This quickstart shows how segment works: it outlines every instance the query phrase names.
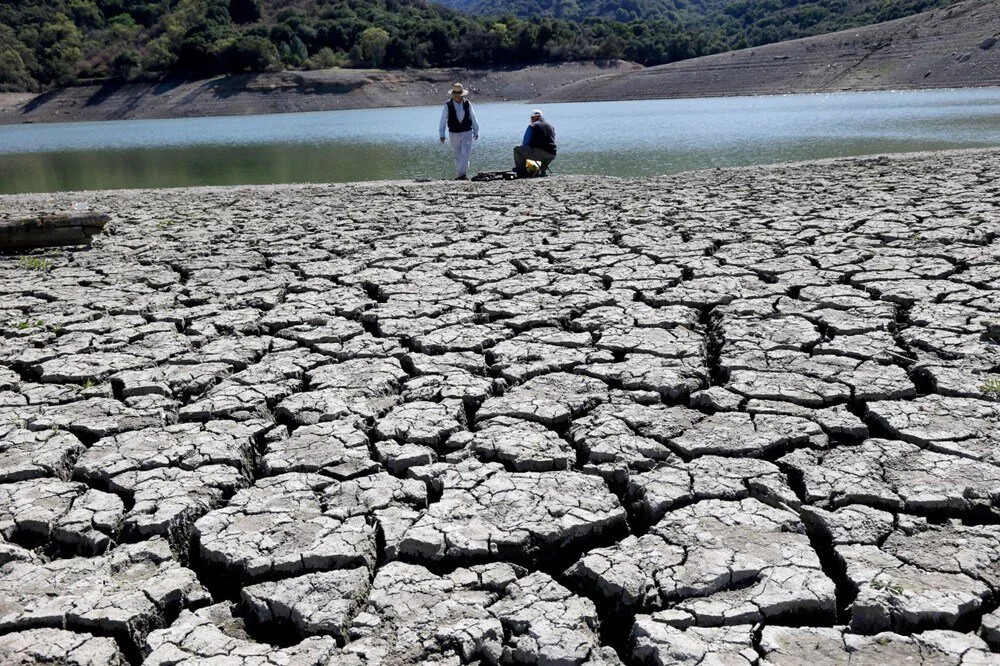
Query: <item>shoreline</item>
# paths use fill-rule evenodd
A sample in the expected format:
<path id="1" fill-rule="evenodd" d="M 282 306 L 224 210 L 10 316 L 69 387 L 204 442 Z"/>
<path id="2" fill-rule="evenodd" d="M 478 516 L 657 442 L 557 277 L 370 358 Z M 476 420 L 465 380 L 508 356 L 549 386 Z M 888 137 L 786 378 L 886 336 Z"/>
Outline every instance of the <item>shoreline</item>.
<path id="1" fill-rule="evenodd" d="M 699 94 L 666 94 L 654 97 L 619 97 L 594 95 L 590 98 L 565 100 L 548 96 L 517 98 L 497 98 L 486 95 L 478 98 L 479 103 L 543 104 L 548 103 L 589 103 L 594 102 L 701 99 L 725 99 L 739 97 L 762 97 L 804 95 L 821 95 L 846 93 L 915 92 L 938 90 L 959 90 L 1000 88 L 1000 80 L 981 83 L 943 83 L 932 85 L 915 84 L 911 85 L 894 84 L 881 86 L 833 89 L 786 89 L 767 91 L 726 93 L 722 92 L 706 92 Z M 412 104 L 393 104 L 377 106 L 350 105 L 339 102 L 331 108 L 310 108 L 299 111 L 269 111 L 263 110 L 250 113 L 238 113 L 232 112 L 204 115 L 194 115 L 179 113 L 172 115 L 126 118 L 121 120 L 149 120 L 246 116 L 255 115 L 277 115 L 296 112 L 317 113 L 329 111 L 349 111 L 438 106 L 439 99 L 422 99 Z M 22 120 L 13 115 L 16 107 L 24 103 L 12 100 L 4 101 L 3 97 L 22 97 L 22 93 L 0 93 L 0 126 L 84 122 L 94 122 L 92 118 L 64 120 L 54 116 L 46 120 Z M 119 118 L 108 118 L 104 120 L 116 120 Z M 66 113 L 61 111 L 56 116 Z"/>
<path id="2" fill-rule="evenodd" d="M 80 113 L 75 108 L 87 105 L 86 98 L 94 95 L 93 89 L 79 88 L 58 91 L 63 97 L 59 102 L 69 108 L 48 109 L 44 112 L 25 115 L 19 111 L 32 99 L 25 100 L 23 93 L 0 93 L 0 126 L 85 122 L 109 120 L 142 120 L 229 117 L 291 113 L 381 109 L 435 106 L 441 101 L 433 94 L 422 94 L 412 103 L 388 103 L 383 99 L 375 101 L 339 99 L 316 103 L 304 96 L 297 104 L 272 105 L 259 103 L 248 105 L 219 106 L 214 113 L 194 113 L 183 111 L 155 113 L 147 116 L 145 112 L 115 118 L 117 114 L 105 115 L 101 109 Z M 699 99 L 723 99 L 739 97 L 756 97 L 883 92 L 914 92 L 934 90 L 959 90 L 1000 87 L 1000 78 L 980 83 L 946 82 L 934 84 L 892 84 L 826 89 L 805 88 L 757 89 L 728 92 L 700 92 L 688 89 L 681 92 L 629 97 L 627 93 L 595 91 L 581 95 L 575 87 L 567 84 L 570 90 L 552 94 L 510 98 L 487 94 L 475 97 L 479 103 L 515 103 L 526 104 L 565 103 L 589 103 L 594 102 Z M 306 95 L 306 93 L 290 93 L 294 95 Z"/>
<path id="3" fill-rule="evenodd" d="M 0 657 L 10 662 L 50 660 L 161 664 L 235 653 L 274 663 L 458 663 L 529 653 L 537 662 L 567 661 L 565 646 L 579 647 L 576 663 L 608 666 L 675 659 L 682 644 L 692 666 L 708 659 L 800 663 L 811 660 L 994 662 L 1000 649 L 1000 614 L 990 593 L 1000 555 L 999 373 L 1000 148 L 842 158 L 631 179 L 576 176 L 505 182 L 387 182 L 86 192 L 90 210 L 114 215 L 93 246 L 0 257 L 0 433 L 0 508 L 10 528 L 0 541 L 0 592 L 6 603 Z M 0 195 L 0 217 L 79 202 L 79 193 Z"/>
<path id="4" fill-rule="evenodd" d="M 455 185 L 470 188 L 496 184 L 500 181 L 477 182 L 473 181 L 462 183 L 447 179 L 388 179 L 363 181 L 214 185 L 76 190 L 64 190 L 45 192 L 0 193 L 0 211 L 4 203 L 16 205 L 18 199 L 49 199 L 53 201 L 67 201 L 84 195 L 139 196 L 144 194 L 189 192 L 195 194 L 217 194 L 227 192 L 279 192 L 288 190 L 321 188 L 331 190 L 357 188 L 412 187 L 426 186 L 431 188 Z M 956 148 L 832 157 L 744 166 L 709 167 L 653 176 L 612 176 L 596 174 L 562 174 L 542 179 L 530 179 L 519 181 L 502 181 L 508 185 L 515 183 L 540 185 L 544 182 L 568 183 L 579 182 L 590 184 L 597 182 L 640 182 L 676 178 L 693 178 L 698 176 L 730 172 L 763 171 L 827 166 L 845 162 L 891 161 L 900 162 L 969 157 L 980 153 L 987 156 L 1000 151 L 1000 146 L 990 147 Z M 47 210 L 42 212 L 67 212 L 67 210 Z"/>

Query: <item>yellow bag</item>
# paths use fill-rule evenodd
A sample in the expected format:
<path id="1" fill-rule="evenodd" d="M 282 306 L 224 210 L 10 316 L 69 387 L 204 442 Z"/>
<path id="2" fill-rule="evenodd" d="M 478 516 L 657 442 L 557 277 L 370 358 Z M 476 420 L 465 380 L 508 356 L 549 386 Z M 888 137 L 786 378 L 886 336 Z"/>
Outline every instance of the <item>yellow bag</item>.
<path id="1" fill-rule="evenodd" d="M 529 176 L 534 177 L 538 174 L 542 164 L 538 161 L 527 159 L 525 162 L 525 168 Z"/>

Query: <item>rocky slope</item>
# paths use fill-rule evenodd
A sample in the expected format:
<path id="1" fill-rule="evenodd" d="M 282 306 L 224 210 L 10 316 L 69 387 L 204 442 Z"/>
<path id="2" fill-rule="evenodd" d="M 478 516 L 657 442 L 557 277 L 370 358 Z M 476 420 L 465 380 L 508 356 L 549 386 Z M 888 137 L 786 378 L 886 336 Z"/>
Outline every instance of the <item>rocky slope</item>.
<path id="1" fill-rule="evenodd" d="M 877 25 L 627 72 L 614 74 L 567 85 L 542 96 L 545 101 L 582 101 L 871 90 L 1000 85 L 1000 8 L 995 0 L 966 0 L 947 8 Z"/>
<path id="2" fill-rule="evenodd" d="M 280 664 L 785 664 L 898 663 L 988 665 L 1000 663 L 1000 374 L 1000 270 L 1000 150 L 990 150 L 695 173 L 645 180 L 576 177 L 493 183 L 406 183 L 73 193 L 0 197 L 0 216 L 65 208 L 82 201 L 116 218 L 91 248 L 0 259 L 0 662 L 11 663 Z M 509 203 L 529 196 L 539 203 L 528 211 Z"/>

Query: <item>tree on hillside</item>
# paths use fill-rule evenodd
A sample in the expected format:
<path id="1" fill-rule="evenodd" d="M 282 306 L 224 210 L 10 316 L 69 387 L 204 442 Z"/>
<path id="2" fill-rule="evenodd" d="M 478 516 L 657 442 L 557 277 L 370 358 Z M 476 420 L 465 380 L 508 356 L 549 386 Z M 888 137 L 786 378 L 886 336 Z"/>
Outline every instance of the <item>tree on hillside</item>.
<path id="1" fill-rule="evenodd" d="M 61 86 L 72 84 L 76 79 L 78 67 L 83 55 L 83 41 L 81 32 L 66 15 L 59 15 L 54 21 L 43 26 L 38 33 L 38 42 L 41 52 L 39 60 L 43 79 Z"/>
<path id="2" fill-rule="evenodd" d="M 18 39 L 13 29 L 0 23 L 0 91 L 33 91 L 37 89 L 38 83 L 32 75 L 28 62 L 32 59 L 31 51 L 23 42 Z"/>
<path id="3" fill-rule="evenodd" d="M 32 91 L 36 89 L 36 83 L 29 73 L 20 54 L 12 49 L 0 50 L 0 92 L 21 91 L 25 90 Z"/>
<path id="4" fill-rule="evenodd" d="M 357 62 L 371 67 L 378 67 L 384 59 L 391 37 L 387 31 L 379 27 L 371 26 L 362 31 L 353 55 Z"/>
<path id="5" fill-rule="evenodd" d="M 113 61 L 112 73 L 115 78 L 125 81 L 130 81 L 138 77 L 141 73 L 141 59 L 138 53 L 132 50 L 122 52 Z"/>
<path id="6" fill-rule="evenodd" d="M 260 0 L 230 0 L 228 10 L 233 22 L 239 24 L 253 23 L 260 20 L 262 16 L 262 12 Z"/>
<path id="7" fill-rule="evenodd" d="M 261 36 L 244 36 L 237 39 L 228 49 L 226 55 L 230 70 L 235 72 L 254 71 L 266 71 L 276 67 L 279 59 L 278 51 L 271 42 Z"/>

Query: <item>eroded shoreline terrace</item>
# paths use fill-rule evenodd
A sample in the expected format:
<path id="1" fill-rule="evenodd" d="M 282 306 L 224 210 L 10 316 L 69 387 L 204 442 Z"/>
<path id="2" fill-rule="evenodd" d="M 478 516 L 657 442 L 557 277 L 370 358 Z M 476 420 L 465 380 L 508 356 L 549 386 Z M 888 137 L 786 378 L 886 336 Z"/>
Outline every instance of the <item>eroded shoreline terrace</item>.
<path id="1" fill-rule="evenodd" d="M 91 248 L 0 259 L 0 662 L 197 664 L 218 656 L 236 663 L 417 664 L 838 664 L 851 658 L 875 663 L 1000 664 L 1000 334 L 1000 150 L 981 150 L 700 172 L 644 180 L 574 177 L 490 183 L 395 183 L 124 191 L 0 197 L 0 217 L 67 209 L 79 201 L 114 218 Z"/>

